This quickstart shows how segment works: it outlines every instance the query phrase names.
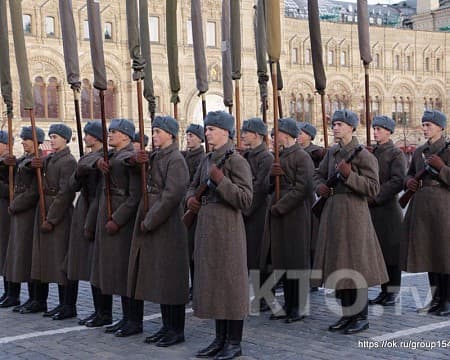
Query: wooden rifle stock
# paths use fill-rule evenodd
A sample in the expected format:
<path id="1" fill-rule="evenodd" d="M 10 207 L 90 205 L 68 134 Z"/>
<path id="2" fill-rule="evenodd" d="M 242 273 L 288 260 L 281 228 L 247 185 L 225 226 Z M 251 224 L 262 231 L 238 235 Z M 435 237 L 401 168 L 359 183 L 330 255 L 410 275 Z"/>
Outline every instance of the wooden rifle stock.
<path id="1" fill-rule="evenodd" d="M 398 201 L 401 208 L 405 208 L 413 196 L 416 193 L 408 189 L 404 193 L 399 199 Z M 429 171 L 429 166 L 425 166 L 425 168 L 423 169 L 414 176 L 414 179 L 418 181 L 422 180 Z M 440 157 L 447 149 L 450 145 L 450 141 L 446 141 L 444 147 L 436 154 Z"/>
<path id="2" fill-rule="evenodd" d="M 320 218 L 320 216 L 323 210 L 324 205 L 328 198 L 320 197 L 314 202 L 312 206 L 312 210 L 313 214 Z M 339 182 L 340 181 L 339 172 L 336 172 L 327 180 L 326 185 L 327 187 L 332 188 L 336 186 Z M 350 158 L 345 159 L 346 163 L 351 163 L 358 153 L 362 151 L 364 147 L 362 145 L 358 145 L 349 157 Z"/>

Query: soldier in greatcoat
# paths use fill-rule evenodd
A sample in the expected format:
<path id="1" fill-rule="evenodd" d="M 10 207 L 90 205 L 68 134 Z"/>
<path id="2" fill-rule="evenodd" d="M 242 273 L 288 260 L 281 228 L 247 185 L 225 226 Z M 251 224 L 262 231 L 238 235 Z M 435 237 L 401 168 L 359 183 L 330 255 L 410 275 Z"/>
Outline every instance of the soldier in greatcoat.
<path id="1" fill-rule="evenodd" d="M 416 193 L 409 204 L 405 217 L 406 235 L 406 240 L 402 254 L 404 254 L 403 269 L 409 272 L 428 272 L 433 296 L 432 302 L 420 311 L 446 317 L 450 312 L 448 301 L 449 297 L 450 251 L 450 206 L 450 147 L 445 148 L 444 131 L 447 125 L 447 116 L 438 110 L 426 110 L 422 117 L 422 126 L 426 142 L 415 150 L 407 175 L 406 188 Z M 426 167 L 429 171 L 419 180 L 414 177 Z"/>
<path id="2" fill-rule="evenodd" d="M 16 160 L 14 157 L 10 158 L 11 163 L 16 165 L 16 173 L 14 185 L 14 196 L 8 210 L 11 219 L 8 246 L 4 268 L 4 275 L 9 284 L 8 295 L 12 300 L 11 302 L 18 302 L 14 299 L 19 299 L 21 282 L 27 282 L 29 297 L 27 301 L 13 308 L 13 312 L 32 313 L 46 311 L 47 307 L 45 302 L 39 302 L 39 297 L 36 297 L 35 284 L 37 282 L 31 280 L 32 252 L 33 248 L 33 227 L 36 210 L 36 206 L 39 196 L 37 185 L 36 172 L 30 165 L 35 152 L 32 136 L 31 126 L 21 128 L 20 135 L 24 151 L 24 155 Z M 44 143 L 45 134 L 43 130 L 36 126 L 36 132 L 38 144 Z"/>
<path id="3" fill-rule="evenodd" d="M 139 132 L 136 132 L 134 138 L 132 142 L 134 150 L 137 151 L 141 150 L 140 149 L 140 136 Z M 144 148 L 146 148 L 147 147 L 149 142 L 149 138 L 148 136 L 144 134 Z"/>
<path id="4" fill-rule="evenodd" d="M 245 228 L 241 211 L 251 206 L 252 196 L 252 176 L 248 162 L 235 152 L 230 152 L 235 148 L 231 140 L 234 133 L 234 118 L 225 111 L 209 112 L 205 119 L 206 137 L 211 151 L 200 164 L 186 196 L 188 209 L 198 213 L 194 255 L 195 270 L 193 307 L 195 315 L 201 318 L 216 319 L 216 337 L 210 345 L 197 353 L 197 357 L 212 357 L 217 355 L 216 359 L 231 359 L 240 355 L 243 322 L 248 313 L 249 292 L 248 283 Z M 195 194 L 198 187 L 207 182 L 210 188 L 200 202 L 196 200 Z M 222 168 L 217 167 L 223 161 L 225 162 Z"/>
<path id="5" fill-rule="evenodd" d="M 143 312 L 143 300 L 160 303 L 163 328 L 145 339 L 147 343 L 156 343 L 156 346 L 167 347 L 184 341 L 185 311 L 185 305 L 189 299 L 189 261 L 187 231 L 181 220 L 183 213 L 183 201 L 189 182 L 189 172 L 184 159 L 178 148 L 177 138 L 179 129 L 177 121 L 169 116 L 157 116 L 152 124 L 154 150 L 149 157 L 145 151 L 139 151 L 136 155 L 136 162 L 148 164 L 147 191 L 145 195 L 148 199 L 149 209 L 145 214 L 142 199 L 134 227 L 128 274 L 128 294 L 132 299 L 132 308 L 137 310 L 131 313 L 132 320 L 142 324 Z"/>
<path id="6" fill-rule="evenodd" d="M 377 304 L 385 306 L 392 306 L 397 302 L 401 283 L 400 250 L 400 244 L 404 235 L 403 226 L 403 216 L 402 211 L 398 202 L 397 195 L 403 188 L 406 172 L 406 159 L 402 151 L 396 146 L 390 138 L 395 129 L 395 122 L 390 118 L 386 116 L 375 116 L 372 121 L 373 132 L 376 145 L 373 150 L 373 154 L 377 158 L 379 166 L 380 192 L 374 197 L 367 198 L 373 223 L 380 243 L 387 269 L 389 278 L 388 282 L 381 285 L 381 291 L 375 299 L 369 300 L 369 304 Z"/>
<path id="7" fill-rule="evenodd" d="M 5 159 L 9 154 L 8 142 L 9 142 L 7 131 L 0 130 L 0 273 L 3 277 L 4 287 L 4 293 L 0 298 L 0 308 L 10 307 L 18 305 L 19 299 L 8 298 L 8 283 L 5 278 L 4 267 L 9 237 L 10 221 L 10 217 L 8 213 L 9 199 L 9 166 L 5 164 Z"/>
<path id="8" fill-rule="evenodd" d="M 312 283 L 318 285 L 323 283 L 325 287 L 339 290 L 343 315 L 337 322 L 329 327 L 329 331 L 340 331 L 346 334 L 353 334 L 369 328 L 368 315 L 368 287 L 382 284 L 389 280 L 382 253 L 370 215 L 367 198 L 376 196 L 379 191 L 378 165 L 376 159 L 367 149 L 363 149 L 356 155 L 350 164 L 346 161 L 359 145 L 357 138 L 353 134 L 359 122 L 356 114 L 348 110 L 337 110 L 332 117 L 333 134 L 337 143 L 329 148 L 314 177 L 317 195 L 327 198 L 321 215 L 314 264 L 314 268 L 320 271 L 321 279 Z M 339 182 L 332 189 L 325 183 L 338 172 Z"/>
<path id="9" fill-rule="evenodd" d="M 66 287 L 63 306 L 58 313 L 53 316 L 53 320 L 61 320 L 77 316 L 76 305 L 78 293 L 78 280 L 89 281 L 92 259 L 93 245 L 95 226 L 98 210 L 98 200 L 96 193 L 100 175 L 99 171 L 91 165 L 93 161 L 98 160 L 102 155 L 102 126 L 100 121 L 89 121 L 84 128 L 84 140 L 86 148 L 91 150 L 79 159 L 76 169 L 70 178 L 66 193 L 71 199 L 76 192 L 80 192 L 72 217 L 67 258 L 67 274 L 69 286 Z M 98 300 L 97 295 L 98 291 L 92 286 L 92 293 L 94 301 L 94 307 Z M 81 326 L 94 317 L 94 314 L 85 319 L 79 320 Z"/>
<path id="10" fill-rule="evenodd" d="M 37 205 L 33 236 L 33 247 L 31 277 L 39 282 L 37 287 L 42 291 L 40 301 L 45 302 L 48 296 L 48 283 L 58 283 L 59 303 L 54 309 L 43 313 L 45 317 L 52 317 L 62 308 L 64 301 L 65 286 L 72 286 L 67 283 L 67 276 L 65 268 L 65 261 L 68 249 L 70 226 L 73 209 L 72 203 L 74 196 L 67 197 L 68 181 L 76 167 L 76 162 L 68 146 L 72 136 L 72 130 L 64 124 L 51 124 L 48 131 L 53 152 L 43 159 L 34 157 L 31 164 L 33 168 L 42 168 L 45 205 L 45 219 L 42 223 L 40 207 Z"/>
<path id="11" fill-rule="evenodd" d="M 192 182 L 197 169 L 201 161 L 205 155 L 205 151 L 203 145 L 205 138 L 203 126 L 196 124 L 190 124 L 186 130 L 186 146 L 187 150 L 182 152 L 189 170 L 189 183 Z M 190 298 L 192 299 L 193 294 L 192 292 L 193 288 L 194 272 L 195 271 L 193 257 L 195 236 L 196 220 L 188 230 L 189 259 L 190 261 L 190 277 L 191 281 Z"/>
<path id="12" fill-rule="evenodd" d="M 107 209 L 107 201 L 104 176 L 100 185 L 99 209 L 96 226 L 93 259 L 90 283 L 101 290 L 101 296 L 106 297 L 102 302 L 103 310 L 92 320 L 87 322 L 85 326 L 92 327 L 99 326 L 104 322 L 108 322 L 109 318 L 102 318 L 100 313 L 106 313 L 112 306 L 112 295 L 120 295 L 122 304 L 122 319 L 114 324 L 106 328 L 106 333 L 113 333 L 117 336 L 122 337 L 142 332 L 142 326 L 136 326 L 128 321 L 130 305 L 130 299 L 127 295 L 127 279 L 130 249 L 133 229 L 136 213 L 141 195 L 140 178 L 139 172 L 127 163 L 127 159 L 134 156 L 135 152 L 131 142 L 135 135 L 135 128 L 133 123 L 126 119 L 113 119 L 109 126 L 108 143 L 112 149 L 109 153 L 109 157 L 107 162 L 102 158 L 96 161 L 97 166 L 104 174 L 109 174 L 110 184 L 110 195 L 112 211 L 111 218 L 108 218 Z"/>
<path id="13" fill-rule="evenodd" d="M 310 255 L 311 221 L 310 210 L 312 203 L 314 164 L 309 156 L 296 141 L 298 130 L 295 120 L 288 118 L 279 119 L 279 124 L 277 136 L 279 146 L 283 149 L 280 153 L 280 163 L 274 163 L 271 170 L 272 184 L 275 176 L 280 176 L 280 198 L 276 200 L 276 192 L 272 191 L 270 202 L 270 209 L 267 213 L 263 247 L 261 259 L 261 268 L 270 263 L 273 270 L 279 273 L 284 273 L 281 280 L 283 285 L 285 298 L 284 311 L 271 315 L 271 320 L 284 319 L 286 323 L 296 322 L 304 318 L 305 314 L 306 299 L 309 291 L 309 272 L 311 268 Z"/>
<path id="14" fill-rule="evenodd" d="M 241 131 L 243 145 L 249 149 L 244 152 L 243 156 L 249 163 L 252 173 L 253 198 L 251 206 L 243 211 L 246 232 L 247 248 L 247 265 L 250 272 L 255 271 L 259 274 L 259 282 L 261 286 L 267 280 L 268 276 L 267 272 L 260 270 L 261 254 L 261 246 L 263 238 L 266 212 L 270 201 L 270 171 L 273 160 L 273 156 L 267 149 L 264 139 L 267 134 L 267 125 L 259 118 L 252 118 L 244 121 Z M 264 299 L 257 299 L 257 311 L 268 311 L 269 307 Z"/>

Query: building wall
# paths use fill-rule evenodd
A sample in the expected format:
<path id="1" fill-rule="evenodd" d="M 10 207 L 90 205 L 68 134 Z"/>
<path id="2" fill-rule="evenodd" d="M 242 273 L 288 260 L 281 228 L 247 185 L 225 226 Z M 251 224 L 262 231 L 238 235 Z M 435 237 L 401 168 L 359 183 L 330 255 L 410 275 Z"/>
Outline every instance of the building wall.
<path id="1" fill-rule="evenodd" d="M 413 144 L 421 141 L 419 128 L 421 115 L 427 100 L 427 106 L 439 107 L 450 114 L 450 71 L 446 59 L 450 59 L 450 34 L 377 27 L 371 27 L 370 34 L 374 60 L 370 68 L 370 85 L 372 109 L 374 113 L 392 114 L 397 106 L 397 113 L 407 113 L 408 127 L 405 133 Z M 57 0 L 23 0 L 23 12 L 32 16 L 31 35 L 26 36 L 30 73 L 33 80 L 40 75 L 47 83 L 51 77 L 57 78 L 60 112 L 59 121 L 67 122 L 75 130 L 73 96 L 72 91 L 66 81 Z M 327 110 L 329 114 L 338 107 L 347 106 L 363 115 L 364 71 L 359 57 L 357 25 L 322 22 L 322 37 L 327 78 Z M 314 81 L 312 67 L 305 58 L 310 50 L 307 21 L 283 17 L 282 26 L 283 39 L 281 65 L 284 82 L 282 97 L 284 114 L 313 122 L 321 128 L 320 97 L 314 93 Z M 113 82 L 115 103 L 114 112 L 116 116 L 137 119 L 137 106 L 136 87 L 131 78 L 131 65 L 127 45 L 126 11 L 124 0 L 101 1 L 102 21 L 112 23 L 112 39 L 103 41 L 108 79 Z M 192 121 L 199 121 L 199 100 L 196 89 L 192 45 L 188 45 L 188 32 L 187 25 L 190 18 L 190 1 L 180 0 L 178 12 L 179 65 L 181 85 L 179 111 L 179 119 L 182 131 Z M 259 91 L 256 73 L 253 26 L 254 0 L 243 0 L 241 5 L 242 25 L 242 53 L 241 112 L 243 119 L 259 115 Z M 174 113 L 171 105 L 165 42 L 165 1 L 149 1 L 149 15 L 159 17 L 159 42 L 151 44 L 153 73 L 155 95 L 159 97 L 160 113 Z M 209 80 L 208 103 L 210 107 L 223 107 L 219 100 L 222 95 L 221 37 L 220 28 L 221 0 L 204 0 L 202 4 L 204 27 L 206 37 L 206 22 L 215 23 L 215 45 L 206 49 Z M 89 41 L 84 39 L 84 21 L 88 19 L 84 0 L 73 0 L 74 14 L 79 36 L 79 52 L 81 79 L 93 80 L 89 46 Z M 12 34 L 10 35 L 15 111 L 14 125 L 16 135 L 21 126 L 28 124 L 28 117 L 21 118 L 19 108 L 20 101 L 19 84 L 13 51 Z M 48 36 L 45 31 L 45 19 L 49 16 L 55 17 L 55 36 Z M 59 119 L 38 119 L 38 124 L 45 129 Z M 346 62 L 341 64 L 341 52 L 346 52 Z M 332 61 L 328 64 L 329 54 L 333 54 Z M 148 114 L 144 111 L 148 128 Z M 270 104 L 268 118 L 272 114 Z M 2 102 L 0 110 L 5 109 Z"/>

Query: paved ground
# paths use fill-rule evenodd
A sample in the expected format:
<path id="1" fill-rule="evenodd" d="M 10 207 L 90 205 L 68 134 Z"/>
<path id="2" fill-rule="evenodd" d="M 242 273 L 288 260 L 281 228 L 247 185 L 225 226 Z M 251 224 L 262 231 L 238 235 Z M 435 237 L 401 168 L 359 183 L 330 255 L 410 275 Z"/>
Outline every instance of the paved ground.
<path id="1" fill-rule="evenodd" d="M 415 312 L 416 307 L 421 307 L 426 300 L 428 289 L 427 274 L 404 274 L 403 281 L 402 302 L 398 307 L 384 308 L 377 306 L 370 308 L 370 329 L 362 334 L 351 336 L 330 333 L 326 330 L 329 324 L 335 321 L 338 317 L 333 299 L 326 297 L 323 289 L 310 295 L 310 315 L 302 322 L 287 325 L 279 321 L 269 321 L 267 313 L 257 316 L 250 316 L 245 324 L 243 348 L 244 355 L 241 359 L 342 359 L 347 357 L 357 359 L 450 359 L 450 317 L 444 318 L 427 315 L 420 315 Z M 146 302 L 145 311 L 144 334 L 120 339 L 104 333 L 102 329 L 89 330 L 78 325 L 75 319 L 60 321 L 48 320 L 37 314 L 29 315 L 16 314 L 7 309 L 0 309 L 0 360 L 21 359 L 175 359 L 193 359 L 196 351 L 209 343 L 213 337 L 213 321 L 196 319 L 188 310 L 186 329 L 186 343 L 167 349 L 162 349 L 143 343 L 145 336 L 159 328 L 160 324 L 159 306 Z M 90 291 L 87 283 L 81 283 L 78 310 L 80 316 L 88 315 L 91 311 Z M 52 287 L 48 306 L 56 305 L 57 292 L 56 287 Z M 114 314 L 117 319 L 120 314 L 120 306 L 119 299 L 115 299 Z M 374 288 L 370 290 L 370 296 L 374 297 L 379 290 Z M 26 299 L 24 288 L 21 297 Z M 4 290 L 0 284 L 0 294 Z"/>

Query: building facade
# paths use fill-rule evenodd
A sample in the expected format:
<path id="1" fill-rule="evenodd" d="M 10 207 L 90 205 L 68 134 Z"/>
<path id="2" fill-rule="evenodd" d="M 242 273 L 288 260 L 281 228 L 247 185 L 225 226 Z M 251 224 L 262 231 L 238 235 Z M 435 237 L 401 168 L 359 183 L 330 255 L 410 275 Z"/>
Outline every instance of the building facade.
<path id="1" fill-rule="evenodd" d="M 370 32 L 373 60 L 370 69 L 370 101 L 372 114 L 390 114 L 402 125 L 397 137 L 399 141 L 414 144 L 421 142 L 420 117 L 425 108 L 435 108 L 450 114 L 450 63 L 450 33 L 419 31 L 379 26 L 372 26 Z M 65 122 L 75 130 L 73 93 L 66 80 L 57 0 L 23 0 L 23 17 L 37 123 L 45 129 L 53 122 Z M 364 124 L 364 72 L 359 53 L 357 23 L 322 22 L 321 28 L 327 84 L 326 95 L 326 112 L 329 117 L 334 110 L 345 107 L 358 112 Z M 284 115 L 315 124 L 321 133 L 321 99 L 315 92 L 308 24 L 307 20 L 284 16 L 282 20 L 282 45 L 281 66 L 284 83 L 282 102 Z M 108 80 L 106 95 L 106 118 L 121 117 L 137 119 L 137 103 L 136 86 L 132 79 L 131 65 L 127 44 L 126 8 L 124 0 L 100 1 L 104 35 L 104 49 Z M 190 1 L 180 0 L 178 7 L 179 66 L 181 87 L 178 117 L 182 131 L 191 122 L 201 122 L 201 101 L 197 95 L 193 58 Z M 149 15 L 153 76 L 158 114 L 173 114 L 167 64 L 165 17 L 165 1 L 149 1 Z M 242 119 L 259 115 L 260 111 L 259 91 L 256 68 L 253 22 L 255 0 L 242 0 L 241 4 L 242 62 L 241 99 L 240 103 Z M 207 109 L 225 108 L 222 101 L 221 28 L 221 0 L 203 0 L 202 4 L 209 85 L 207 96 Z M 96 90 L 92 88 L 93 76 L 90 54 L 86 6 L 85 1 L 73 0 L 74 14 L 78 35 L 79 58 L 82 83 L 81 106 L 83 121 L 100 117 L 99 103 Z M 20 127 L 29 123 L 28 115 L 20 110 L 20 88 L 14 56 L 11 32 L 10 42 L 15 112 L 14 122 L 15 134 L 19 133 Z M 149 128 L 149 116 L 145 111 L 147 128 Z M 1 101 L 0 109 L 3 113 L 5 107 Z M 268 117 L 270 120 L 272 107 L 270 104 Z"/>

